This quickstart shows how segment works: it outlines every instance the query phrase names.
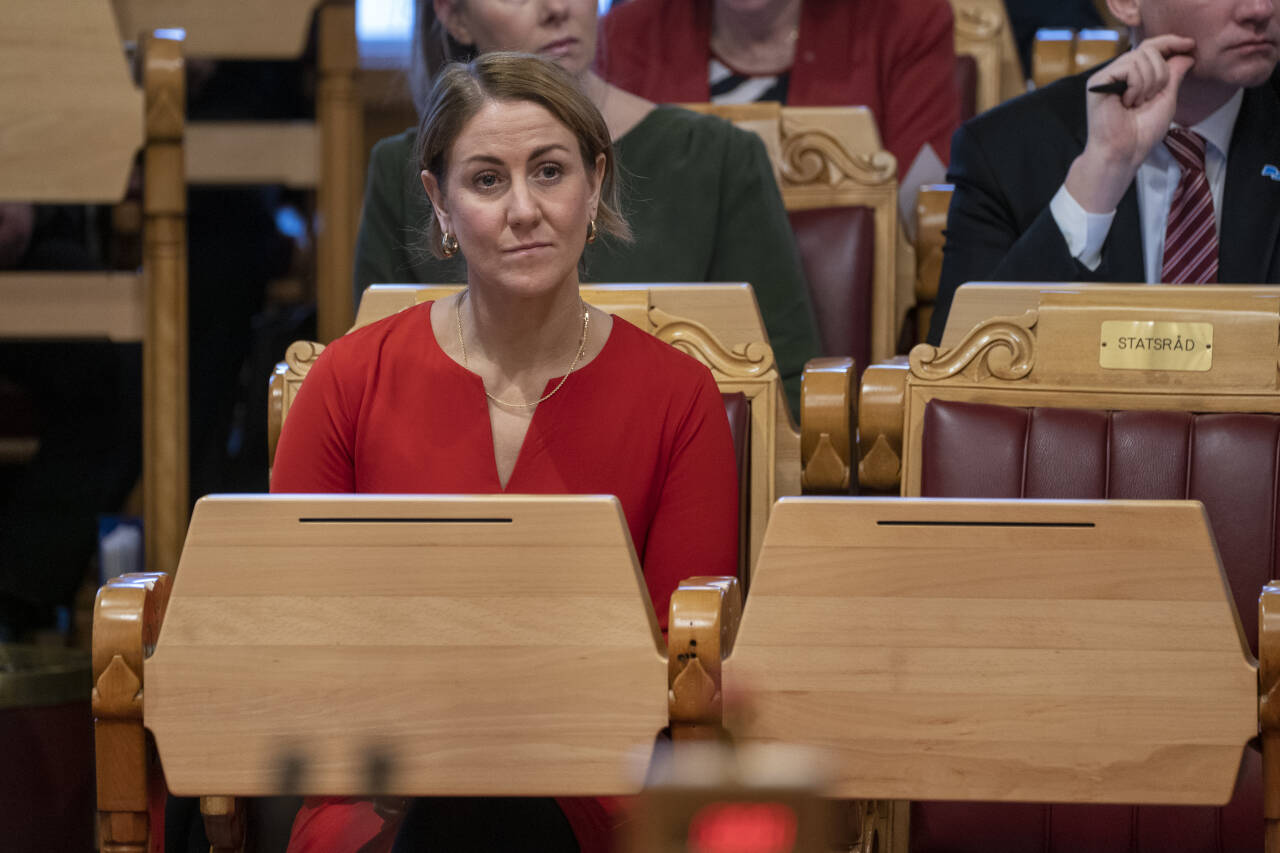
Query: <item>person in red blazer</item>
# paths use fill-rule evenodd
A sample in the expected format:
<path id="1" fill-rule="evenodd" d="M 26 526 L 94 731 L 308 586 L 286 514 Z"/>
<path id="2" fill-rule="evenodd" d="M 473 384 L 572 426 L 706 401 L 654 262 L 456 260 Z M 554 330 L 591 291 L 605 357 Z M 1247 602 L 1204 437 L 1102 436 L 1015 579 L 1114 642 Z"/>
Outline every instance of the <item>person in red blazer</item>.
<path id="1" fill-rule="evenodd" d="M 778 100 L 791 105 L 867 105 L 875 116 L 885 147 L 897 157 L 899 175 L 905 175 L 926 142 L 944 163 L 949 161 L 950 136 L 959 124 L 959 103 L 954 82 L 953 16 L 948 0 L 631 0 L 613 9 L 602 21 L 602 43 L 596 67 L 609 83 L 658 102 L 708 102 L 723 85 L 726 73 L 749 81 L 738 89 L 742 100 Z M 754 85 L 753 80 L 776 77 L 781 85 Z"/>

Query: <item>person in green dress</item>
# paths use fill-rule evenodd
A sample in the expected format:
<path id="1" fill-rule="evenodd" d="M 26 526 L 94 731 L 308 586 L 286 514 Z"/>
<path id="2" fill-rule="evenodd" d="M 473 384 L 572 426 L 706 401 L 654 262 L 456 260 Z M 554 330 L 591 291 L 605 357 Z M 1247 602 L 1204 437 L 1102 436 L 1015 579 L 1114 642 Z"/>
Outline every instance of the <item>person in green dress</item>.
<path id="1" fill-rule="evenodd" d="M 586 248 L 583 282 L 748 282 L 753 286 L 793 411 L 798 411 L 800 379 L 805 361 L 820 354 L 819 339 L 799 257 L 765 148 L 756 136 L 719 119 L 667 105 L 657 105 L 608 84 L 594 73 L 597 24 L 597 0 L 417 0 L 411 85 L 417 102 L 428 89 L 432 75 L 447 62 L 494 50 L 516 50 L 548 57 L 571 73 L 604 116 L 616 146 L 623 191 L 623 213 L 632 226 L 635 241 L 630 244 L 604 237 Z M 356 300 L 373 283 L 453 283 L 467 280 L 463 258 L 435 259 L 425 241 L 430 209 L 414 157 L 416 130 L 381 140 L 372 151 L 355 261 Z"/>

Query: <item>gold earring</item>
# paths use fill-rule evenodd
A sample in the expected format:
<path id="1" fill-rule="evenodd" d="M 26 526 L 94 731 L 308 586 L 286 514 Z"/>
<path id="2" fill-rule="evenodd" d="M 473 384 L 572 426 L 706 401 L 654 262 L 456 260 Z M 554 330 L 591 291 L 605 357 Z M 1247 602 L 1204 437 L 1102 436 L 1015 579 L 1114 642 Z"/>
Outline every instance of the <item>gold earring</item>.
<path id="1" fill-rule="evenodd" d="M 451 258 L 456 255 L 459 249 L 458 241 L 452 233 L 446 231 L 442 234 L 441 243 L 441 251 L 445 258 Z"/>
<path id="2" fill-rule="evenodd" d="M 586 243 L 589 244 L 593 243 L 596 241 L 598 233 L 595 218 L 590 218 L 587 232 Z"/>

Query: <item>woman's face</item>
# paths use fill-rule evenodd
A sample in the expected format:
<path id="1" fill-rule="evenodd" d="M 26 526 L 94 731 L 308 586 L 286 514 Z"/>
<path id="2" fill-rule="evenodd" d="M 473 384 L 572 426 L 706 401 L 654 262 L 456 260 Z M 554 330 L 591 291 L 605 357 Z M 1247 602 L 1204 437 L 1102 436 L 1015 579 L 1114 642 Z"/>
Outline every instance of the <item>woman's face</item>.
<path id="1" fill-rule="evenodd" d="M 499 50 L 532 53 L 554 61 L 575 76 L 590 68 L 595 60 L 597 21 L 597 0 L 433 0 L 437 16 L 457 41 L 474 46 L 479 53 Z"/>
<path id="2" fill-rule="evenodd" d="M 589 221 L 595 216 L 605 161 L 602 153 L 588 171 L 574 133 L 538 103 L 491 100 L 465 125 L 448 154 L 443 188 L 426 170 L 421 175 L 443 229 L 455 235 L 468 265 L 468 280 L 473 287 L 499 287 L 512 294 L 527 297 L 545 294 L 560 286 L 577 286 L 577 265 L 584 249 Z"/>

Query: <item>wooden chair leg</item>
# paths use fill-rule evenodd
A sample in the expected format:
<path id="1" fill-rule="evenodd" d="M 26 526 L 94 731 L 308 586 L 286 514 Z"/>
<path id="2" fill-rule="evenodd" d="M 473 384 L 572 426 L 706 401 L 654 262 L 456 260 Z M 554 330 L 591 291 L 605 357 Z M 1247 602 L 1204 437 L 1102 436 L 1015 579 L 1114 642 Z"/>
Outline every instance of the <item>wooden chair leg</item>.
<path id="1" fill-rule="evenodd" d="M 210 853 L 243 853 L 245 842 L 245 810 L 243 798 L 216 796 L 200 797 L 200 807 L 207 836 L 210 841 Z"/>
<path id="2" fill-rule="evenodd" d="M 93 637 L 93 673 L 92 708 L 95 720 L 95 741 L 100 840 L 103 853 L 146 853 L 148 837 L 148 756 L 142 716 L 143 662 L 147 648 L 154 647 L 169 594 L 169 577 L 161 573 L 123 575 L 107 584 L 99 592 L 95 606 Z"/>
<path id="3" fill-rule="evenodd" d="M 1261 732 L 1263 767 L 1263 811 L 1265 823 L 1265 841 L 1264 848 L 1267 853 L 1280 853 L 1280 584 L 1268 584 L 1263 589 L 1259 602 L 1259 719 Z"/>

